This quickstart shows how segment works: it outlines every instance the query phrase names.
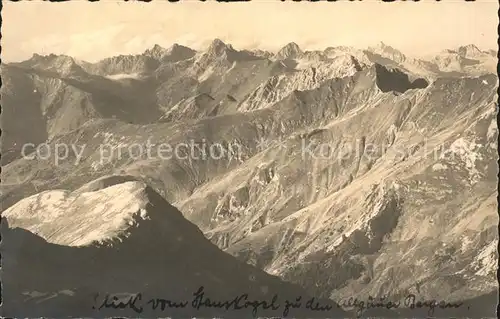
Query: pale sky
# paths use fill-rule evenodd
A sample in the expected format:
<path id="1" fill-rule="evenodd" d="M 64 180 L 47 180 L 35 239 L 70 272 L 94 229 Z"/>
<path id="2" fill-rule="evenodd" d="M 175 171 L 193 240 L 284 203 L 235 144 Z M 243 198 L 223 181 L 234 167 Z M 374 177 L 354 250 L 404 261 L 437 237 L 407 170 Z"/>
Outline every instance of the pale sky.
<path id="1" fill-rule="evenodd" d="M 38 1 L 22 2 L 4 2 L 2 13 L 2 60 L 9 62 L 29 59 L 33 53 L 46 54 L 65 54 L 92 62 L 112 55 L 138 53 L 156 44 L 167 47 L 174 43 L 186 45 L 194 49 L 203 49 L 212 39 L 217 37 L 239 49 L 258 48 L 275 51 L 292 40 L 304 49 L 322 49 L 329 46 L 347 45 L 364 48 L 382 41 L 410 55 L 423 55 L 472 43 L 483 49 L 497 49 L 498 2 L 494 0 L 479 0 L 475 2 L 453 0 L 387 3 L 377 0 L 326 2 L 314 3 L 273 0 L 254 0 L 249 3 L 218 3 L 214 1 L 201 2 L 194 0 L 182 0 L 176 4 L 158 0 L 148 3 L 102 0 L 97 3 L 82 1 L 72 1 L 64 3 L 54 3 Z"/>

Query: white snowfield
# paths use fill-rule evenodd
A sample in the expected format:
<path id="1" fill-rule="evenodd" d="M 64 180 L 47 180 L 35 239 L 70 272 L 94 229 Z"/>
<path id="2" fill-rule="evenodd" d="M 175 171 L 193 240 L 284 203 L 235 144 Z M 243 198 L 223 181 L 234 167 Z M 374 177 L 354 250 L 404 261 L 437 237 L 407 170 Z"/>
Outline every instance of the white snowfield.
<path id="1" fill-rule="evenodd" d="M 6 210 L 3 214 L 9 221 L 10 227 L 20 227 L 28 230 L 52 243 L 70 246 L 85 246 L 93 243 L 104 242 L 120 237 L 126 236 L 130 228 L 137 227 L 141 220 L 146 220 L 150 218 L 146 209 L 148 203 L 144 183 L 131 181 L 88 192 L 55 190 L 42 192 L 27 198 Z M 82 186 L 83 190 L 87 185 Z"/>

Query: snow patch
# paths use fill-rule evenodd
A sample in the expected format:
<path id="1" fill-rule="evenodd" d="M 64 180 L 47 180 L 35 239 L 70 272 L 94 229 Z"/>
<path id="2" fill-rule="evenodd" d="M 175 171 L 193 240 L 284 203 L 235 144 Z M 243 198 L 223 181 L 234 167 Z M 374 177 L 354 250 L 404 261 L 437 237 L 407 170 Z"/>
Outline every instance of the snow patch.
<path id="1" fill-rule="evenodd" d="M 242 104 L 238 109 L 244 112 L 268 107 L 282 100 L 296 90 L 301 91 L 311 90 L 319 87 L 321 84 L 330 79 L 351 76 L 357 72 L 357 67 L 356 62 L 351 55 L 344 55 L 328 60 L 308 59 L 306 58 L 297 60 L 298 64 L 296 67 L 297 72 L 292 75 L 278 75 L 272 77 L 258 87 Z"/>
<path id="2" fill-rule="evenodd" d="M 22 219 L 26 219 L 27 212 L 31 212 L 37 210 L 37 216 L 28 216 L 31 218 L 36 218 L 40 224 L 48 223 L 65 214 L 65 210 L 68 206 L 68 204 L 62 204 L 69 195 L 69 191 L 57 190 L 52 190 L 33 195 L 19 202 L 5 211 L 2 215 L 7 218 Z"/>
<path id="3" fill-rule="evenodd" d="M 140 208 L 140 216 L 143 220 L 147 220 L 150 219 L 148 215 L 148 211 L 147 213 L 146 209 L 142 208 Z"/>
<path id="4" fill-rule="evenodd" d="M 137 73 L 121 73 L 119 74 L 109 75 L 105 77 L 112 80 L 133 79 L 140 79 L 140 75 Z"/>
<path id="5" fill-rule="evenodd" d="M 475 164 L 477 160 L 482 160 L 482 155 L 478 152 L 481 146 L 472 141 L 468 141 L 463 138 L 459 138 L 453 142 L 450 146 L 449 151 L 441 154 L 440 158 L 444 158 L 451 154 L 458 155 L 459 159 L 465 163 L 465 166 L 468 171 L 471 184 L 474 184 L 478 182 L 481 175 Z"/>

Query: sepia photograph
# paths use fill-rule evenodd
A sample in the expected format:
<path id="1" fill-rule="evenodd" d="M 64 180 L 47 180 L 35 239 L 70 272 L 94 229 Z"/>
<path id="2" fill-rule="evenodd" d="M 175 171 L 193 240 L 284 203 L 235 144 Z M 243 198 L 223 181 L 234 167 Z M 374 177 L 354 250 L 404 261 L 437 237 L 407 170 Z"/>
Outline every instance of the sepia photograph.
<path id="1" fill-rule="evenodd" d="M 300 1 L 258 0 L 235 3 L 193 0 L 140 2 L 114 0 L 49 2 L 41 1 L 4 1 L 1 13 L 1 189 L 1 316 L 13 318 L 226 318 L 497 318 L 498 294 L 498 75 L 499 1 Z"/>

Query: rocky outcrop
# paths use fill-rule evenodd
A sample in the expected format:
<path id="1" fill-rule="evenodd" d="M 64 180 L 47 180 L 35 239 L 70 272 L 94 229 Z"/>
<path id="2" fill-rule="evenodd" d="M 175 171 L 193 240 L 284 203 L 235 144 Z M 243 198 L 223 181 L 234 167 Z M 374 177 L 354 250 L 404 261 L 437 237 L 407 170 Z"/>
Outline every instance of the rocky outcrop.
<path id="1" fill-rule="evenodd" d="M 303 53 L 303 52 L 300 48 L 295 42 L 291 42 L 286 45 L 281 49 L 278 52 L 275 57 L 276 59 L 281 60 L 291 59 L 300 58 Z"/>

